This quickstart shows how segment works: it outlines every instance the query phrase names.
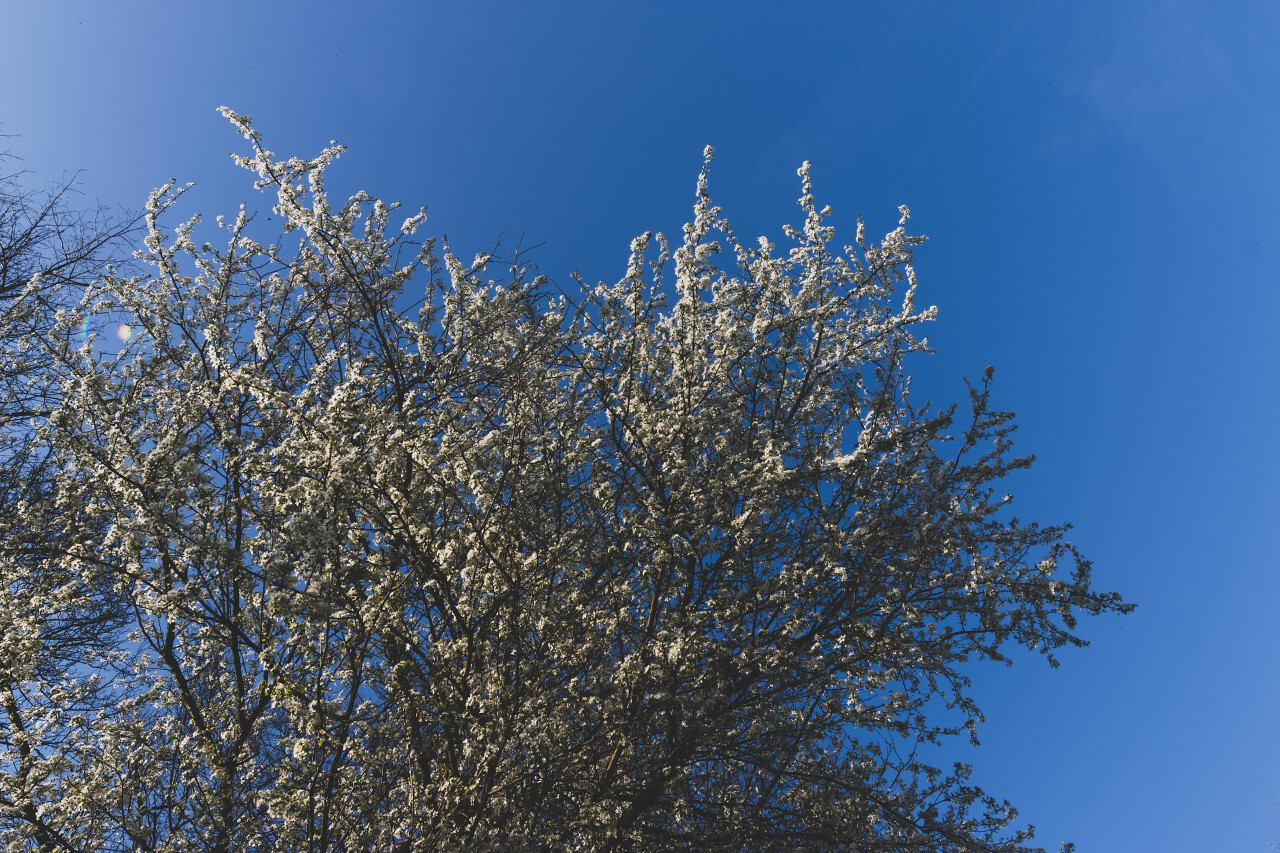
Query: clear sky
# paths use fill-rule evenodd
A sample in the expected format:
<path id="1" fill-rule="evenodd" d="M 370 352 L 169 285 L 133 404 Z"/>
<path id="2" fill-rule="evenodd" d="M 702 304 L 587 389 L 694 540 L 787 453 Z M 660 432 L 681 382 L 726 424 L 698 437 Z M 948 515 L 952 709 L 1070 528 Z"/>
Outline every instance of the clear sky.
<path id="1" fill-rule="evenodd" d="M 1280 4 L 1266 2 L 624 3 L 0 2 L 0 123 L 36 181 L 81 171 L 86 196 L 138 210 L 150 188 L 171 178 L 198 183 L 186 210 L 231 214 L 250 184 L 225 155 L 244 146 L 214 109 L 223 104 L 253 116 L 274 152 L 312 155 L 334 138 L 351 150 L 330 172 L 331 190 L 365 190 L 430 211 L 429 233 L 447 233 L 462 256 L 525 236 L 542 271 L 564 283 L 576 268 L 588 281 L 621 277 L 631 236 L 650 228 L 676 234 L 690 208 L 704 144 L 718 148 L 711 189 L 741 235 L 779 235 L 783 221 L 798 221 L 796 167 L 811 159 L 819 202 L 832 204 L 847 240 L 860 213 L 874 235 L 892 229 L 902 202 L 931 241 L 918 252 L 922 303 L 940 306 L 921 383 L 934 398 L 961 399 L 961 376 L 996 366 L 995 403 L 1019 412 L 1018 449 L 1040 460 L 1011 483 L 1020 517 L 1076 523 L 1074 540 L 1094 562 L 1096 583 L 1140 604 L 1135 615 L 1086 621 L 1091 648 L 1067 653 L 1057 671 L 1035 658 L 973 673 L 987 718 L 981 749 L 956 748 L 988 790 L 1012 800 L 1049 850 L 1070 838 L 1084 851 L 1262 851 L 1280 828 L 1280 618 L 1277 419 L 1280 352 Z"/>

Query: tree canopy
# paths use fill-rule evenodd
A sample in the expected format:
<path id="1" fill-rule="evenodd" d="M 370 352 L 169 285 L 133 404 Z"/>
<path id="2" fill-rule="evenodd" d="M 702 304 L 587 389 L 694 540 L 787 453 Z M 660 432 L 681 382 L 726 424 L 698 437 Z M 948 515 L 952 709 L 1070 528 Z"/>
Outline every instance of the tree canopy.
<path id="1" fill-rule="evenodd" d="M 1010 515 L 1000 479 L 1031 461 L 1011 454 L 1012 414 L 989 407 L 990 368 L 961 408 L 918 405 L 909 394 L 908 360 L 929 350 L 917 331 L 935 312 L 917 307 L 907 209 L 887 236 L 841 246 L 801 167 L 800 223 L 774 241 L 740 242 L 708 193 L 709 147 L 691 220 L 674 246 L 658 233 L 637 237 L 619 282 L 563 287 L 536 273 L 523 254 L 458 259 L 444 242 L 416 237 L 425 220 L 362 193 L 331 203 L 323 179 L 340 146 L 309 159 L 275 157 L 246 117 L 223 110 L 250 145 L 242 158 L 282 221 L 268 226 L 245 205 L 206 243 L 200 218 L 169 224 L 184 189 L 172 184 L 151 194 L 137 258 L 93 277 L 79 299 L 13 339 L 39 351 L 0 403 L 50 475 L 41 494 L 12 498 L 0 523 L 3 728 L 0 732 L 0 841 L 11 851 L 756 850 L 1014 851 L 1028 839 L 1010 807 L 971 784 L 967 767 L 933 768 L 915 746 L 974 731 L 981 718 L 965 673 L 1017 645 L 1047 655 L 1080 639 L 1075 617 L 1133 607 L 1091 587 L 1089 565 L 1064 538 L 1066 527 L 1024 523 Z M 28 276 L 5 305 L 19 305 L 48 282 Z M 24 408 L 17 397 L 35 383 L 49 405 Z"/>

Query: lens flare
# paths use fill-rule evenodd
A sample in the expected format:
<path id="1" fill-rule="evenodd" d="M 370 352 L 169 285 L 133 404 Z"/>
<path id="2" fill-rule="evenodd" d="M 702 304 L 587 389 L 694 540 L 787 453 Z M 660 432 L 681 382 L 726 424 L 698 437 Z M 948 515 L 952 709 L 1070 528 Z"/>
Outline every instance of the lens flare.
<path id="1" fill-rule="evenodd" d="M 128 342 L 134 332 L 129 324 L 119 324 L 117 331 L 117 335 L 122 342 Z"/>

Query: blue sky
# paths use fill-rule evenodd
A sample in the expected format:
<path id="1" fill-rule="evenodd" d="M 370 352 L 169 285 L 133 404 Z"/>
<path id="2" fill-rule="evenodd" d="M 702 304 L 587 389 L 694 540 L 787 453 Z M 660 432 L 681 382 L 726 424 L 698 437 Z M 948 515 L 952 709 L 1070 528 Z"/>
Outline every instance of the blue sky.
<path id="1" fill-rule="evenodd" d="M 621 277 L 631 236 L 648 229 L 677 233 L 689 210 L 704 144 L 718 148 L 711 190 L 741 234 L 779 235 L 783 221 L 797 221 L 798 164 L 811 159 L 819 201 L 831 204 L 848 239 L 860 213 L 875 234 L 891 229 L 904 202 L 930 241 L 918 254 L 922 303 L 941 308 L 929 337 L 939 354 L 921 367 L 921 385 L 936 399 L 962 398 L 961 376 L 996 366 L 995 403 L 1019 412 L 1018 449 L 1040 460 L 1011 484 L 1020 517 L 1076 523 L 1074 540 L 1094 562 L 1096 582 L 1140 604 L 1136 614 L 1086 622 L 1091 648 L 1065 654 L 1059 670 L 1032 659 L 973 673 L 987 718 L 981 749 L 958 748 L 987 790 L 1012 800 L 1049 850 L 1070 838 L 1083 851 L 1259 851 L 1280 834 L 1280 665 L 1277 450 L 1280 283 L 1280 5 L 1265 3 L 700 3 L 276 3 L 0 2 L 0 117 L 10 148 L 39 181 L 78 171 L 87 197 L 139 209 L 149 189 L 171 178 L 197 183 L 187 210 L 231 214 L 249 188 L 226 154 L 243 145 L 214 109 L 223 104 L 252 115 L 273 151 L 311 155 L 334 138 L 351 149 L 330 174 L 330 186 L 429 207 L 429 233 L 446 233 L 462 255 L 525 238 L 543 272 L 565 283 L 575 269 L 590 281 Z"/>

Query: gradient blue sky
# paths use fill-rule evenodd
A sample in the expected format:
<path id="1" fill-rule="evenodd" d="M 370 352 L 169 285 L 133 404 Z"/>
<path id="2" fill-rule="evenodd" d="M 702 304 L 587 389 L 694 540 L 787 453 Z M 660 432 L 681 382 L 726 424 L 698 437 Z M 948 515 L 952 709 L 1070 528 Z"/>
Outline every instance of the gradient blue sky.
<path id="1" fill-rule="evenodd" d="M 783 221 L 796 221 L 797 165 L 811 159 L 819 201 L 832 204 L 847 240 L 860 213 L 876 234 L 891 229 L 903 202 L 931 241 L 918 253 L 922 303 L 941 307 L 929 337 L 939 354 L 921 367 L 923 384 L 936 399 L 962 397 L 961 376 L 996 365 L 995 403 L 1019 412 L 1018 449 L 1040 460 L 1011 484 L 1020 517 L 1076 523 L 1075 542 L 1094 560 L 1096 581 L 1140 604 L 1136 614 L 1085 623 L 1092 648 L 1067 653 L 1057 671 L 1032 658 L 973 673 L 987 718 L 981 749 L 956 747 L 988 790 L 1012 800 L 1049 850 L 1070 838 L 1084 851 L 1259 851 L 1280 834 L 1280 666 L 1277 453 L 1280 251 L 1280 3 L 765 3 L 121 3 L 0 0 L 0 123 L 36 181 L 79 171 L 87 197 L 139 209 L 150 188 L 172 177 L 197 183 L 186 210 L 230 214 L 250 188 L 225 155 L 244 146 L 214 109 L 222 103 L 253 116 L 273 151 L 311 155 L 333 138 L 351 147 L 330 175 L 331 190 L 359 188 L 430 211 L 429 232 L 447 233 L 462 255 L 525 236 L 543 272 L 565 283 L 576 268 L 589 280 L 620 278 L 631 237 L 647 228 L 676 234 L 690 207 L 703 145 L 717 146 L 711 190 L 741 234 L 779 235 Z"/>

